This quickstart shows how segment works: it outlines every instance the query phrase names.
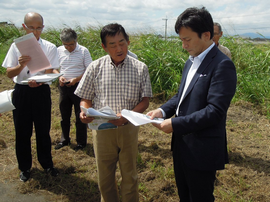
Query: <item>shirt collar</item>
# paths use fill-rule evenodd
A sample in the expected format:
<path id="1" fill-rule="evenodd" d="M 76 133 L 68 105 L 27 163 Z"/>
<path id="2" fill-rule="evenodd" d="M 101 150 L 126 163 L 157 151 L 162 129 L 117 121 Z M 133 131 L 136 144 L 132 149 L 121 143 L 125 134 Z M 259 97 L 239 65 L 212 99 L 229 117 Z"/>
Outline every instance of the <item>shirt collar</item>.
<path id="1" fill-rule="evenodd" d="M 189 56 L 189 58 L 193 63 L 194 61 L 195 58 L 199 59 L 200 64 L 201 63 L 205 57 L 214 46 L 216 44 L 213 42 L 208 48 L 199 55 L 195 57 L 191 56 Z"/>
<path id="2" fill-rule="evenodd" d="M 71 54 L 71 53 L 76 52 L 80 51 L 79 50 L 79 45 L 77 41 L 75 49 L 71 52 L 68 51 L 64 46 L 63 44 L 64 50 L 65 51 Z"/>
<path id="3" fill-rule="evenodd" d="M 43 39 L 39 38 L 38 42 L 41 46 L 42 44 L 42 40 Z"/>
<path id="4" fill-rule="evenodd" d="M 128 56 L 126 56 L 122 63 L 121 63 L 117 66 L 115 65 L 111 57 L 109 56 L 111 55 L 108 55 L 111 61 L 111 63 L 114 67 L 118 68 L 116 67 L 120 68 L 124 67 L 124 66 L 128 61 Z"/>
<path id="5" fill-rule="evenodd" d="M 73 52 L 77 52 L 79 48 L 79 46 L 78 42 L 76 42 L 76 46 Z"/>

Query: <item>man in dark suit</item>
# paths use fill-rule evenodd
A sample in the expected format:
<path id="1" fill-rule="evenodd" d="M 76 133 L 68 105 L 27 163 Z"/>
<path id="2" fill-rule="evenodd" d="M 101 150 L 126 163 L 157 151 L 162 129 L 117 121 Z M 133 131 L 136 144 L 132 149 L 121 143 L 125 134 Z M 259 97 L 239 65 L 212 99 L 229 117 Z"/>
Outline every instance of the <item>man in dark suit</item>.
<path id="1" fill-rule="evenodd" d="M 181 202 L 210 202 L 215 200 L 213 193 L 216 170 L 224 169 L 225 164 L 228 163 L 228 158 L 226 132 L 226 123 L 227 111 L 236 89 L 236 71 L 233 62 L 219 50 L 212 40 L 213 34 L 213 21 L 210 13 L 204 8 L 187 8 L 178 18 L 175 25 L 175 30 L 181 39 L 183 48 L 189 52 L 190 56 L 185 65 L 183 71 L 181 83 L 177 94 L 166 103 L 159 108 L 149 112 L 147 115 L 153 117 L 166 118 L 161 124 L 152 124 L 157 128 L 167 133 L 173 133 L 172 138 L 172 145 L 174 169 L 178 192 Z"/>

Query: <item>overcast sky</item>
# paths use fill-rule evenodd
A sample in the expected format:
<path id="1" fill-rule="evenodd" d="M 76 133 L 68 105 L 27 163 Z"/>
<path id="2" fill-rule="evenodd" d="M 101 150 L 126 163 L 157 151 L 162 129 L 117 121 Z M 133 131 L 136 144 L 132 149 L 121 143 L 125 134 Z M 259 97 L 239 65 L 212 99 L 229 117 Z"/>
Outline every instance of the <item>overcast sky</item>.
<path id="1" fill-rule="evenodd" d="M 150 31 L 158 33 L 165 34 L 165 24 L 167 21 L 167 34 L 174 33 L 174 26 L 176 19 L 186 8 L 195 6 L 198 7 L 205 6 L 212 16 L 214 21 L 220 22 L 225 34 L 232 35 L 246 33 L 259 33 L 265 36 L 270 36 L 270 25 L 269 21 L 270 15 L 270 5 L 269 0 L 262 0 L 258 1 L 252 0 L 224 0 L 222 1 L 216 0 L 128 0 L 67 0 L 63 1 L 59 0 L 1 0 L 0 7 L 0 22 L 6 22 L 13 23 L 17 26 L 21 26 L 24 16 L 27 12 L 34 11 L 40 13 L 44 18 L 45 27 L 52 26 L 61 28 L 65 25 L 73 28 L 77 25 L 83 26 L 92 26 L 105 25 L 109 23 L 116 22 L 122 24 L 128 33 L 148 32 Z"/>

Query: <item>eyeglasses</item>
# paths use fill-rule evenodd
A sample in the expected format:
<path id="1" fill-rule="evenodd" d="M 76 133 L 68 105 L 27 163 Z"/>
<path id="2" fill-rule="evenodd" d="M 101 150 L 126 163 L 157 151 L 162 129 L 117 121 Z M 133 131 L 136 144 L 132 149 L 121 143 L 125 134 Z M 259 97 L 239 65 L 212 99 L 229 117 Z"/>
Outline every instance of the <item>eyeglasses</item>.
<path id="1" fill-rule="evenodd" d="M 24 24 L 24 27 L 29 30 L 32 31 L 36 31 L 41 32 L 43 29 L 43 27 L 34 29 L 35 28 L 31 28 L 27 27 L 28 26 Z"/>
<path id="2" fill-rule="evenodd" d="M 74 47 L 76 44 L 76 42 L 75 42 L 71 44 L 62 44 L 66 47 Z"/>

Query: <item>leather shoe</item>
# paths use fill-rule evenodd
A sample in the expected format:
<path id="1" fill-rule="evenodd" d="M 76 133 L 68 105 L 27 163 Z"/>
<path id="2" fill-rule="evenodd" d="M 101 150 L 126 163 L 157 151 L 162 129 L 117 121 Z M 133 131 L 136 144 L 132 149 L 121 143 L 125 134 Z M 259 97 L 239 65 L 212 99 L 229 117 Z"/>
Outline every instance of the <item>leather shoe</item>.
<path id="1" fill-rule="evenodd" d="M 80 145 L 78 144 L 74 149 L 75 151 L 82 150 L 84 147 L 85 149 L 85 145 Z"/>
<path id="2" fill-rule="evenodd" d="M 30 170 L 25 170 L 27 171 L 22 171 L 20 174 L 20 180 L 24 182 L 26 182 L 30 177 Z"/>
<path id="3" fill-rule="evenodd" d="M 55 147 L 55 151 L 56 150 L 60 149 L 65 146 L 70 145 L 70 143 L 63 143 L 62 142 L 58 143 Z"/>
<path id="4" fill-rule="evenodd" d="M 59 172 L 56 168 L 52 167 L 53 168 L 44 169 L 44 171 L 54 177 L 58 176 L 59 174 Z"/>

